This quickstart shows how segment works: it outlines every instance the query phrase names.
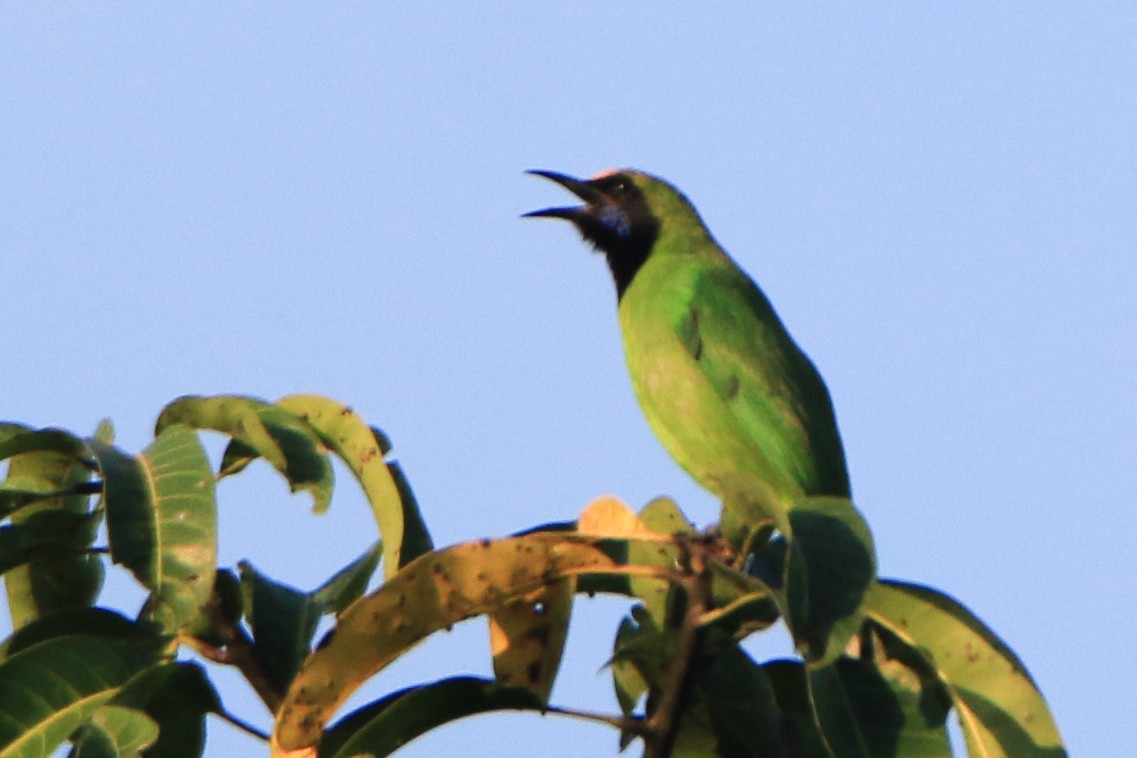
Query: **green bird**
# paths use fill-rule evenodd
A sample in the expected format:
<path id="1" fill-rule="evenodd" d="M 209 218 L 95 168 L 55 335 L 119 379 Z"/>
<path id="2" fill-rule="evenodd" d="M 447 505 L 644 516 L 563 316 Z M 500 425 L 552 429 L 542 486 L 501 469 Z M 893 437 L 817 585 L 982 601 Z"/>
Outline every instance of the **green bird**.
<path id="1" fill-rule="evenodd" d="M 619 319 L 627 365 L 636 396 L 651 428 L 669 453 L 693 478 L 724 501 L 724 526 L 742 534 L 763 522 L 785 523 L 781 517 L 804 496 L 851 496 L 845 458 L 829 393 L 818 371 L 793 340 L 762 291 L 716 242 L 693 206 L 680 191 L 662 179 L 634 170 L 612 170 L 584 180 L 549 171 L 528 172 L 551 180 L 573 192 L 585 204 L 572 207 L 552 207 L 524 215 L 568 220 L 606 259 L 616 286 Z"/>

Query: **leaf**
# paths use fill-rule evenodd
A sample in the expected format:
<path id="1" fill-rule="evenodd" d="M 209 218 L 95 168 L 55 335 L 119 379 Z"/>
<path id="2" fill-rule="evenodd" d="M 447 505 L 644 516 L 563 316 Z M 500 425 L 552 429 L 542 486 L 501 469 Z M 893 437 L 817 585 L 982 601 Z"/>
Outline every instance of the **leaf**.
<path id="1" fill-rule="evenodd" d="M 842 653 L 846 643 L 859 629 L 867 590 L 875 578 L 875 556 L 871 535 L 865 522 L 848 499 L 833 497 L 808 497 L 794 503 L 787 513 L 785 522 L 780 524 L 788 549 L 784 565 L 782 604 L 785 617 L 799 651 L 807 661 L 826 666 Z M 776 541 L 767 545 L 766 553 L 779 548 Z"/>
<path id="2" fill-rule="evenodd" d="M 577 521 L 577 530 L 582 533 L 609 536 L 628 536 L 646 531 L 639 518 L 624 502 L 612 496 L 602 496 L 589 503 L 582 512 Z"/>
<path id="3" fill-rule="evenodd" d="M 57 510 L 37 510 L 23 517 L 16 523 L 0 527 L 0 574 L 37 559 L 50 560 L 55 557 L 77 552 L 77 545 L 89 545 L 94 539 L 101 519 L 98 513 L 76 513 Z"/>
<path id="4" fill-rule="evenodd" d="M 927 701 L 917 676 L 910 671 L 908 676 L 895 676 L 899 663 L 892 661 L 892 677 L 871 662 L 843 656 L 828 666 L 806 666 L 810 692 L 823 736 L 836 756 L 925 756 L 929 758 L 950 757 L 951 751 L 945 726 L 946 710 L 942 705 L 929 711 L 925 707 Z"/>
<path id="5" fill-rule="evenodd" d="M 950 693 L 966 738 L 969 754 L 980 756 L 1062 756 L 1066 754 L 1055 722 L 1039 690 L 1014 652 L 971 612 L 949 596 L 927 587 L 893 580 L 881 580 L 870 590 L 866 610 L 869 617 L 926 658 Z"/>
<path id="6" fill-rule="evenodd" d="M 672 499 L 665 497 L 658 497 L 648 502 L 640 512 L 639 517 L 640 522 L 652 532 L 669 535 L 680 534 L 694 534 L 696 530 L 677 505 Z"/>
<path id="7" fill-rule="evenodd" d="M 534 693 L 543 702 L 547 702 L 563 655 L 575 588 L 575 579 L 566 578 L 541 588 L 489 614 L 490 636 L 495 677 L 503 685 L 522 686 Z"/>
<path id="8" fill-rule="evenodd" d="M 163 410 L 156 424 L 156 435 L 173 424 L 184 424 L 194 429 L 209 429 L 231 436 L 234 442 L 224 455 L 221 476 L 237 472 L 257 456 L 263 457 L 289 482 L 292 493 L 303 490 L 312 494 L 314 511 L 321 513 L 329 507 L 334 480 L 333 472 L 317 436 L 310 426 L 294 413 L 256 398 L 231 395 L 221 395 L 212 397 L 184 396 L 174 401 Z"/>
<path id="9" fill-rule="evenodd" d="M 407 477 L 397 461 L 388 461 L 387 467 L 398 489 L 403 517 L 403 543 L 399 555 L 399 568 L 403 567 L 418 557 L 433 550 L 434 545 Z M 379 438 L 383 435 L 377 428 L 371 427 L 372 432 Z"/>
<path id="10" fill-rule="evenodd" d="M 611 496 L 603 496 L 591 502 L 578 518 L 577 529 L 582 533 L 611 537 L 652 535 L 658 531 L 648 527 L 623 501 Z M 641 598 L 646 609 L 655 617 L 657 624 L 665 624 L 671 589 L 669 583 L 652 577 L 632 576 L 627 578 L 628 590 L 632 596 Z M 627 562 L 637 565 L 654 565 L 665 569 L 674 566 L 678 553 L 676 546 L 669 540 L 661 540 L 657 542 L 634 542 L 629 544 Z M 671 502 L 660 499 L 653 512 L 653 503 L 647 506 L 644 511 L 662 521 L 672 515 L 665 504 Z"/>
<path id="11" fill-rule="evenodd" d="M 58 637 L 85 634 L 110 639 L 147 641 L 155 639 L 159 636 L 155 626 L 146 622 L 133 621 L 113 610 L 94 607 L 84 607 L 58 611 L 40 618 L 14 631 L 0 646 L 0 660 L 14 655 L 37 644 Z"/>
<path id="12" fill-rule="evenodd" d="M 98 515 L 91 516 L 90 497 L 80 489 L 89 483 L 92 464 L 87 445 L 70 433 L 55 429 L 37 431 L 15 430 L 8 426 L 9 435 L 0 443 L 0 459 L 9 457 L 8 476 L 9 482 L 34 483 L 35 489 L 54 490 L 60 494 L 22 507 L 11 515 L 11 529 L 28 528 L 22 535 L 6 537 L 8 552 L 2 559 L 8 569 L 4 576 L 10 614 L 15 628 L 56 610 L 91 605 L 97 596 L 103 581 L 103 563 L 88 550 L 95 537 Z M 44 532 L 54 518 L 61 531 L 50 536 Z"/>
<path id="13" fill-rule="evenodd" d="M 91 441 L 104 478 L 104 499 L 112 560 L 125 566 L 152 594 L 146 613 L 168 630 L 182 629 L 194 622 L 210 599 L 217 558 L 217 522 L 214 480 L 207 457 L 195 433 L 185 425 L 166 426 L 152 445 L 136 458 L 112 446 Z"/>
<path id="14" fill-rule="evenodd" d="M 308 654 L 320 619 L 323 615 L 343 609 L 361 595 L 378 562 L 381 546 L 377 543 L 350 565 L 336 574 L 320 588 L 308 594 L 263 575 L 245 561 L 239 565 L 246 612 L 253 634 L 255 654 L 277 690 L 285 691 Z"/>
<path id="15" fill-rule="evenodd" d="M 776 697 L 764 670 L 733 642 L 720 633 L 710 630 L 701 635 L 700 649 L 693 659 L 686 682 L 672 754 L 696 756 L 711 755 L 738 756 L 786 755 L 779 728 L 780 721 Z M 617 697 L 625 716 L 634 715 L 635 704 L 647 693 L 646 716 L 650 718 L 664 688 L 674 659 L 679 630 L 658 628 L 652 616 L 638 606 L 620 625 L 612 665 Z M 620 744 L 628 745 L 634 735 L 624 732 Z"/>
<path id="16" fill-rule="evenodd" d="M 781 716 L 780 730 L 783 741 L 790 747 L 789 754 L 798 758 L 832 758 L 832 754 L 822 738 L 810 699 L 805 665 L 799 660 L 780 659 L 765 662 L 762 666 L 775 695 Z"/>
<path id="17" fill-rule="evenodd" d="M 631 610 L 631 615 L 622 619 L 616 635 L 613 658 L 610 663 L 613 676 L 613 685 L 618 702 L 624 715 L 628 716 L 632 715 L 639 701 L 649 690 L 648 678 L 641 672 L 641 668 L 645 668 L 643 660 L 637 660 L 637 640 L 653 632 L 658 636 L 652 643 L 662 639 L 652 617 L 643 606 L 636 606 Z M 652 675 L 656 675 L 663 669 L 663 663 L 659 661 L 659 665 L 652 666 Z M 653 651 L 657 646 L 649 643 L 646 648 Z"/>
<path id="18" fill-rule="evenodd" d="M 17 456 L 32 453 L 49 452 L 58 454 L 68 461 L 89 461 L 90 454 L 84 441 L 66 430 L 51 428 L 35 430 L 25 428 L 14 432 L 9 426 L 9 436 L 0 440 L 0 461 Z"/>
<path id="19" fill-rule="evenodd" d="M 200 758 L 205 747 L 206 727 L 205 717 L 209 713 L 222 713 L 222 708 L 218 695 L 201 667 L 193 663 L 164 662 L 151 667 L 131 679 L 113 699 L 112 703 L 142 711 L 159 726 L 158 738 L 146 755 L 164 758 Z"/>
<path id="20" fill-rule="evenodd" d="M 543 701 L 525 688 L 505 686 L 490 680 L 473 677 L 456 677 L 396 692 L 347 716 L 330 729 L 319 751 L 320 758 L 348 758 L 352 756 L 367 755 L 382 758 L 430 730 L 458 719 L 487 712 L 503 710 L 520 710 L 543 711 Z"/>
<path id="21" fill-rule="evenodd" d="M 378 564 L 383 551 L 382 542 L 376 542 L 351 563 L 338 571 L 311 594 L 312 602 L 322 609 L 321 613 L 332 613 L 339 614 L 363 595 Z"/>
<path id="22" fill-rule="evenodd" d="M 252 630 L 256 657 L 277 692 L 285 689 L 298 670 L 302 661 L 307 657 L 311 640 L 315 633 L 320 616 L 307 602 L 306 593 L 272 579 L 255 570 L 249 563 L 242 561 L 238 566 L 244 598 L 245 615 Z"/>
<path id="23" fill-rule="evenodd" d="M 68 758 L 136 758 L 157 741 L 159 726 L 145 713 L 118 705 L 108 704 L 97 709 L 73 738 L 74 748 Z"/>
<path id="24" fill-rule="evenodd" d="M 4 443 L 9 439 L 13 437 L 33 430 L 32 428 L 26 425 L 13 422 L 6 422 L 0 421 L 0 443 Z"/>
<path id="25" fill-rule="evenodd" d="M 718 741 L 707 703 L 702 698 L 692 698 L 677 714 L 678 723 L 673 744 L 668 752 L 668 758 L 707 758 L 713 756 L 727 756 L 731 754 L 719 752 Z"/>
<path id="26" fill-rule="evenodd" d="M 694 691 L 705 702 L 717 744 L 718 755 L 735 757 L 785 755 L 788 751 L 780 732 L 780 715 L 774 690 L 764 670 L 737 646 L 733 645 L 712 656 L 698 662 L 693 673 Z"/>
<path id="27" fill-rule="evenodd" d="M 604 548 L 603 540 L 568 534 L 534 534 L 520 537 L 465 543 L 420 557 L 371 594 L 358 601 L 342 613 L 335 628 L 321 641 L 292 683 L 279 712 L 274 733 L 275 756 L 319 743 L 321 725 L 362 683 L 428 635 L 474 615 L 496 611 L 515 600 L 566 577 L 589 572 L 619 572 L 621 567 Z"/>
<path id="28" fill-rule="evenodd" d="M 133 675 L 155 662 L 166 642 L 160 638 L 124 641 L 80 634 L 53 638 L 23 650 L 0 663 L 0 758 L 26 757 L 47 755 L 122 687 Z"/>
<path id="29" fill-rule="evenodd" d="M 667 536 L 695 534 L 695 529 L 673 501 L 668 498 L 661 497 L 652 500 L 641 510 L 638 519 L 642 531 Z M 645 607 L 652 614 L 659 625 L 667 625 L 668 613 L 675 603 L 675 588 L 669 583 L 650 578 L 632 576 L 630 580 L 632 594 L 641 598 Z M 664 542 L 656 544 L 634 544 L 629 547 L 629 562 L 639 565 L 654 565 L 667 568 L 675 566 L 679 551 L 674 545 Z"/>
<path id="30" fill-rule="evenodd" d="M 702 618 L 701 626 L 712 625 L 734 639 L 739 640 L 754 632 L 765 630 L 777 622 L 781 615 L 776 592 L 761 579 L 736 570 L 721 563 L 714 562 L 709 564 L 712 575 L 712 597 L 715 608 Z"/>
<path id="31" fill-rule="evenodd" d="M 97 441 L 106 444 L 113 444 L 115 440 L 115 429 L 113 423 L 110 418 L 103 418 L 97 425 L 93 438 Z"/>
<path id="32" fill-rule="evenodd" d="M 197 640 L 211 647 L 222 648 L 229 644 L 244 615 L 244 600 L 240 581 L 231 569 L 219 569 L 215 572 L 210 598 L 201 614 L 179 632 L 183 637 Z"/>
<path id="33" fill-rule="evenodd" d="M 0 483 L 0 518 L 6 517 L 27 505 L 47 499 L 69 496 L 79 494 L 76 486 L 60 489 L 54 486 L 47 480 L 33 476 L 12 476 Z M 89 492 L 84 492 L 80 494 L 94 494 Z"/>
<path id="34" fill-rule="evenodd" d="M 409 486 L 396 464 L 387 462 L 385 458 L 391 444 L 382 433 L 368 426 L 351 408 L 326 398 L 314 395 L 294 395 L 280 399 L 278 405 L 303 419 L 316 433 L 324 445 L 342 459 L 359 483 L 370 505 L 384 544 L 384 574 L 388 579 L 400 568 L 433 547 L 425 525 Z"/>

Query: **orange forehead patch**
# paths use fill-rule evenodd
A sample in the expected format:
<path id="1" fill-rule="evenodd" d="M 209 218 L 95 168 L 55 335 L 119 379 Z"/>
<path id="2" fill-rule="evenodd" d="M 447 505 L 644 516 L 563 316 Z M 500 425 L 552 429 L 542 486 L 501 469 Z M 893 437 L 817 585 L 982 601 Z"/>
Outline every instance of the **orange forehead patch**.
<path id="1" fill-rule="evenodd" d="M 617 174 L 623 173 L 624 169 L 614 168 L 603 170 L 590 177 L 590 181 L 600 180 Z"/>

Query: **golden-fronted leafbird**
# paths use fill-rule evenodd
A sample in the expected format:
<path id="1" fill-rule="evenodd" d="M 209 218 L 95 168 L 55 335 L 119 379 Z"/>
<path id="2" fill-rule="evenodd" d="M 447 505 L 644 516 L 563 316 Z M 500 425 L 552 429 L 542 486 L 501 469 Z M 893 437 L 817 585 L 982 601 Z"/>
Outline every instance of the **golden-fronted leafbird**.
<path id="1" fill-rule="evenodd" d="M 780 516 L 805 496 L 851 496 L 845 459 L 830 397 L 820 374 L 789 334 L 762 291 L 717 243 L 692 205 L 678 189 L 661 179 L 635 170 L 606 171 L 586 181 L 543 169 L 530 172 L 562 185 L 584 202 L 580 206 L 547 208 L 524 215 L 569 220 L 606 259 L 616 286 L 619 320 L 626 359 L 635 394 L 651 428 L 674 459 L 703 486 L 723 499 L 724 517 L 744 527 L 766 521 L 782 522 Z"/>

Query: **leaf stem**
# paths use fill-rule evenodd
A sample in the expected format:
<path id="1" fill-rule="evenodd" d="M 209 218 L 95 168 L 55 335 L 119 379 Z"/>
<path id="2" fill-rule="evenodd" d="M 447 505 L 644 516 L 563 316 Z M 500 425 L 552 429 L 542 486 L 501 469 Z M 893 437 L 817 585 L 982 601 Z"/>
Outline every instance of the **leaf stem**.
<path id="1" fill-rule="evenodd" d="M 215 713 L 221 719 L 238 729 L 266 743 L 270 741 L 270 735 L 264 732 L 247 722 L 232 714 L 225 709 L 221 709 Z"/>
<path id="2" fill-rule="evenodd" d="M 648 728 L 642 718 L 633 717 L 615 716 L 597 712 L 550 705 L 545 712 L 591 721 L 603 723 L 617 728 L 623 731 L 631 732 L 641 735 L 646 734 Z"/>

